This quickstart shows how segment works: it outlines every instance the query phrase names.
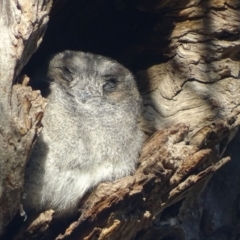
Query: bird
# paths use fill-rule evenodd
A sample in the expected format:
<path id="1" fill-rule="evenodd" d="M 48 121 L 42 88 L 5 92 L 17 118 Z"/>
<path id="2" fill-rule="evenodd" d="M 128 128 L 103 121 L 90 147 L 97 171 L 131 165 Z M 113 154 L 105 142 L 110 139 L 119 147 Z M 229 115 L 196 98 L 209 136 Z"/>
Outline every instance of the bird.
<path id="1" fill-rule="evenodd" d="M 48 99 L 48 104 L 42 120 L 43 128 L 34 145 L 25 169 L 23 193 L 23 207 L 26 212 L 40 212 L 50 209 L 54 210 L 57 217 L 63 217 L 72 215 L 77 211 L 79 202 L 85 194 L 93 189 L 101 182 L 114 181 L 134 173 L 142 146 L 145 140 L 145 134 L 141 128 L 142 110 L 142 100 L 132 73 L 117 61 L 107 57 L 86 52 L 66 50 L 52 56 L 34 75 L 31 80 L 37 86 L 43 86 L 42 94 Z"/>

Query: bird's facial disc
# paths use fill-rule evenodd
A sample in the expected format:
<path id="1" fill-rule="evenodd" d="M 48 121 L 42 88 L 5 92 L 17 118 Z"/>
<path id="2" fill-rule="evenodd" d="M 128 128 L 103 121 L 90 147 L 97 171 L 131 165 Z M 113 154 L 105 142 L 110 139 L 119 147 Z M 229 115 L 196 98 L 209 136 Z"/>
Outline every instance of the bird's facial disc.
<path id="1" fill-rule="evenodd" d="M 100 101 L 104 101 L 115 104 L 125 99 L 122 97 L 133 94 L 130 92 L 135 90 L 135 84 L 133 78 L 130 72 L 125 68 L 119 64 L 113 61 L 103 57 L 99 57 L 93 58 L 89 56 L 91 55 L 81 53 L 81 56 L 73 56 L 66 58 L 62 58 L 62 61 L 55 61 L 59 64 L 54 65 L 54 60 L 53 63 L 53 68 L 55 69 L 54 76 L 54 81 L 61 85 L 65 90 L 69 89 L 69 93 L 73 94 L 77 99 L 78 102 L 86 103 L 93 100 L 94 102 L 97 97 Z M 59 59 L 61 56 L 59 54 Z"/>

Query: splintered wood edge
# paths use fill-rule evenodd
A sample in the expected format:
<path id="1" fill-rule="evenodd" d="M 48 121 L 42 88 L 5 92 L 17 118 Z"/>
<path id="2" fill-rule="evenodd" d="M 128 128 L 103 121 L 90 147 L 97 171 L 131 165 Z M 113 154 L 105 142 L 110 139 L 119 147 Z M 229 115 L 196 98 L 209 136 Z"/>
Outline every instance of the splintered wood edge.
<path id="1" fill-rule="evenodd" d="M 33 145 L 42 129 L 41 121 L 45 110 L 47 105 L 47 100 L 41 96 L 40 91 L 33 91 L 31 87 L 23 85 L 26 83 L 21 84 L 17 84 L 13 86 L 13 90 L 11 102 L 12 107 L 11 116 L 12 120 L 11 124 L 13 129 L 15 129 L 15 132 L 19 132 L 17 137 L 19 142 L 25 149 L 24 155 L 25 154 L 26 161 L 27 160 L 33 146 Z"/>
<path id="2" fill-rule="evenodd" d="M 39 128 L 43 114 L 47 105 L 47 100 L 41 96 L 41 95 L 40 91 L 33 91 L 31 87 L 23 85 L 26 84 L 24 82 L 22 86 L 21 84 L 17 84 L 13 86 L 12 105 L 12 116 L 19 129 L 23 129 L 23 130 L 27 131 L 22 133 L 25 133 L 31 129 L 36 127 Z"/>
<path id="3" fill-rule="evenodd" d="M 41 121 L 46 105 L 46 100 L 42 98 L 39 92 L 35 91 L 28 87 L 19 84 L 13 86 L 11 102 L 11 112 L 7 113 L 6 117 L 9 119 L 9 126 L 11 131 L 5 133 L 5 140 L 9 140 L 7 144 L 11 144 L 12 148 L 8 148 L 8 152 L 3 153 L 10 155 L 2 160 L 2 166 L 5 170 L 2 176 L 2 194 L 1 203 L 4 208 L 4 214 L 3 216 L 6 222 L 3 223 L 3 226 L 8 223 L 15 214 L 20 205 L 20 199 L 24 178 L 24 174 L 25 166 L 33 144 L 41 128 Z"/>

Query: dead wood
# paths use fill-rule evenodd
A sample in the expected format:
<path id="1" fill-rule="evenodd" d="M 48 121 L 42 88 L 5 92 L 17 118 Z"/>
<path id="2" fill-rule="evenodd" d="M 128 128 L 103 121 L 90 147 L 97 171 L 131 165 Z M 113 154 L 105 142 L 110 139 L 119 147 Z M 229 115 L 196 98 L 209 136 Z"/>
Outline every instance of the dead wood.
<path id="1" fill-rule="evenodd" d="M 27 1 L 1 1 L 0 6 L 1 15 L 0 20 L 1 37 L 0 52 L 0 94 L 1 98 L 0 109 L 0 157 L 1 161 L 0 166 L 0 235 L 3 228 L 7 225 L 17 212 L 19 208 L 23 182 L 24 171 L 25 165 L 33 143 L 36 138 L 41 125 L 40 124 L 44 109 L 46 104 L 39 92 L 32 92 L 31 88 L 24 85 L 17 85 L 13 87 L 13 84 L 22 69 L 38 46 L 45 29 L 50 8 L 50 4 L 45 1 L 34 1 L 30 3 Z"/>

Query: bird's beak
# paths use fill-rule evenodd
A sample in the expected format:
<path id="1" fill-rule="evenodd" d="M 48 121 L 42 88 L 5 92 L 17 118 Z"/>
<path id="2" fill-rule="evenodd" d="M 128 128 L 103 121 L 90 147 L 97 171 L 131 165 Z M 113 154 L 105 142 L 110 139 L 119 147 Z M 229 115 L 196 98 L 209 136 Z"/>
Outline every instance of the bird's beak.
<path id="1" fill-rule="evenodd" d="M 82 93 L 81 91 L 80 98 L 81 102 L 84 103 L 91 98 L 92 98 L 92 94 L 93 96 L 92 92 L 88 91 L 83 91 Z"/>

